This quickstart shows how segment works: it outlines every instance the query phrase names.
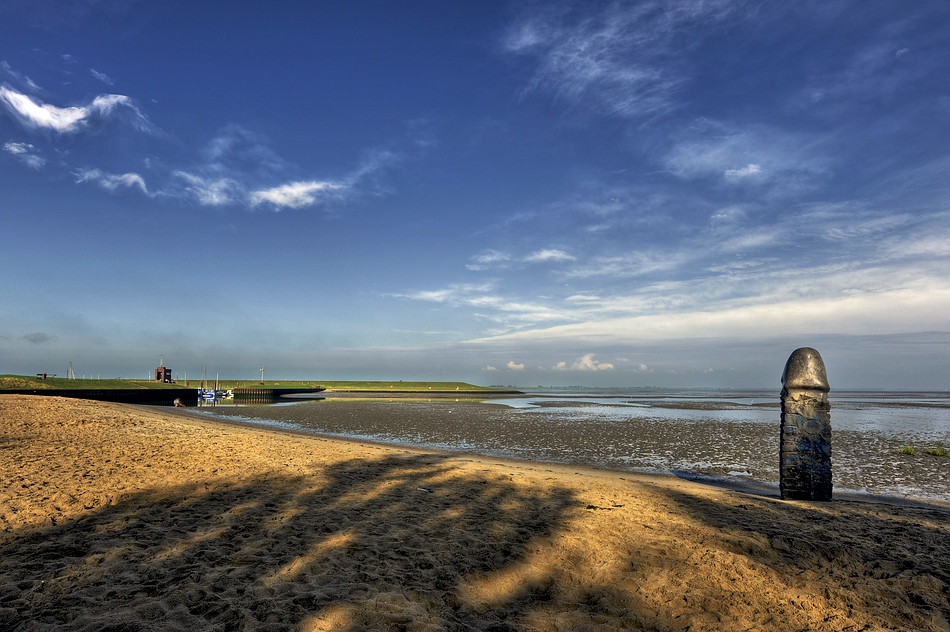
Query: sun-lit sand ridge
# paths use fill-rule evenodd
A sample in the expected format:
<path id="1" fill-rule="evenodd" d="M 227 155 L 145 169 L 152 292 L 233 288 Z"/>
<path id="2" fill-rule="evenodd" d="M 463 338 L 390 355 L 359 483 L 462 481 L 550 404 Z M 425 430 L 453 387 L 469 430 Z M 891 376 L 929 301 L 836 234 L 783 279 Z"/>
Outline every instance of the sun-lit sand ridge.
<path id="1" fill-rule="evenodd" d="M 837 501 L 829 503 L 788 502 L 684 481 L 357 444 L 230 425 L 131 406 L 41 397 L 0 395 L 0 629 L 216 629 L 599 630 L 626 629 L 687 630 L 950 630 L 950 514 L 946 509 Z"/>

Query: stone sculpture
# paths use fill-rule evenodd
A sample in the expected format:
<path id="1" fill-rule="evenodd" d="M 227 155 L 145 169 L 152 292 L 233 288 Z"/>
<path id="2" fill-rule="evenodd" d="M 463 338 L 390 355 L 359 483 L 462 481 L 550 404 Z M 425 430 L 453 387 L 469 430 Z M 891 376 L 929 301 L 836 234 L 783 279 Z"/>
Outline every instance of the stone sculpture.
<path id="1" fill-rule="evenodd" d="M 805 346 L 794 351 L 788 359 L 782 377 L 781 408 L 780 467 L 780 490 L 782 499 L 799 500 L 830 501 L 832 496 L 831 438 L 830 407 L 828 395 L 830 389 L 823 360 L 817 350 Z"/>

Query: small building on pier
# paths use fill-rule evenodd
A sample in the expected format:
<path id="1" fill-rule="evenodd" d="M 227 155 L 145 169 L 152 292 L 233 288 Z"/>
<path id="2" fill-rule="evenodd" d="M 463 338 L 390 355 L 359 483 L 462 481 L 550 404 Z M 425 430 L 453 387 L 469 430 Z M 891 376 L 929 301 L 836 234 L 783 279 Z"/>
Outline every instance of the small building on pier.
<path id="1" fill-rule="evenodd" d="M 173 383 L 172 373 L 170 368 L 164 366 L 160 366 L 155 369 L 155 374 L 154 381 L 159 382 L 169 383 Z"/>

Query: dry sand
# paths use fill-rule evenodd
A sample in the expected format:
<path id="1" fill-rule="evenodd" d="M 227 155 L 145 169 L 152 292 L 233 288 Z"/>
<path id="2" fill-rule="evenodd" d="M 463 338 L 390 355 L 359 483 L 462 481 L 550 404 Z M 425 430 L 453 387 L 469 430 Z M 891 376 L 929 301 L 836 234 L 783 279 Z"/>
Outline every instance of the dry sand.
<path id="1" fill-rule="evenodd" d="M 279 433 L 124 405 L 42 397 L 0 396 L 0 630 L 160 630 L 241 629 L 362 630 L 950 630 L 950 515 L 946 508 L 846 501 L 811 504 L 704 486 L 681 480 L 418 451 Z"/>

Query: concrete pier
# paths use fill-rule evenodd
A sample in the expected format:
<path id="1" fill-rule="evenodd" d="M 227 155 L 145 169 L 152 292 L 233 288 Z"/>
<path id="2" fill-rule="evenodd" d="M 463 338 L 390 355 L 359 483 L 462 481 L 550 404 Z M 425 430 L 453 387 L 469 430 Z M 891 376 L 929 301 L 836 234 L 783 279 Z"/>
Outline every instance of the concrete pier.
<path id="1" fill-rule="evenodd" d="M 237 387 L 232 390 L 235 401 L 252 401 L 256 403 L 274 402 L 287 395 L 298 395 L 319 393 L 326 389 L 322 387 L 289 387 L 285 388 L 273 387 Z"/>
<path id="2" fill-rule="evenodd" d="M 782 377 L 780 459 L 780 490 L 782 499 L 825 501 L 832 500 L 831 432 L 829 394 L 830 389 L 823 360 L 817 350 L 806 347 L 795 350 L 788 359 Z"/>

